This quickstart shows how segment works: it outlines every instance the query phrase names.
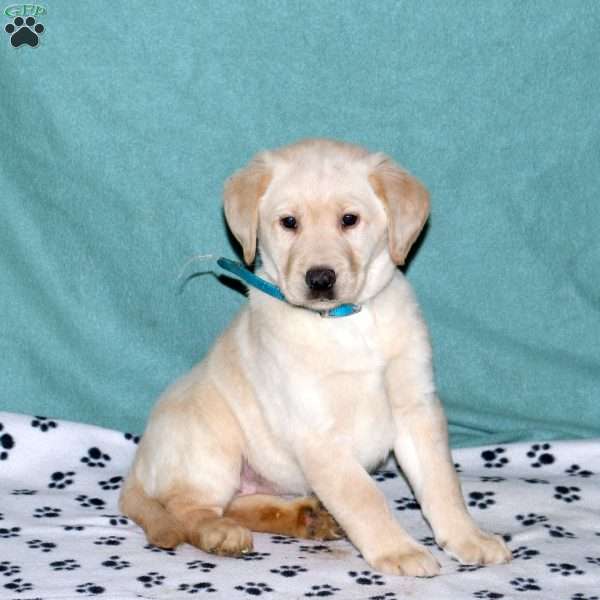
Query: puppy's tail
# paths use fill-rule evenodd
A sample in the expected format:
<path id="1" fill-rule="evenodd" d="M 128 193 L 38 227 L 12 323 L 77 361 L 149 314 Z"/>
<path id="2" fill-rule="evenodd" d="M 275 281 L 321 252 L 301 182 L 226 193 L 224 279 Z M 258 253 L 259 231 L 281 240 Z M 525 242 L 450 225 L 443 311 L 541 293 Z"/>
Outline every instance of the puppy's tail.
<path id="1" fill-rule="evenodd" d="M 119 505 L 121 512 L 143 528 L 149 543 L 161 548 L 169 549 L 174 548 L 187 540 L 183 525 L 170 513 L 166 509 L 161 502 L 147 495 L 140 484 L 131 475 L 126 481 L 119 500 Z"/>

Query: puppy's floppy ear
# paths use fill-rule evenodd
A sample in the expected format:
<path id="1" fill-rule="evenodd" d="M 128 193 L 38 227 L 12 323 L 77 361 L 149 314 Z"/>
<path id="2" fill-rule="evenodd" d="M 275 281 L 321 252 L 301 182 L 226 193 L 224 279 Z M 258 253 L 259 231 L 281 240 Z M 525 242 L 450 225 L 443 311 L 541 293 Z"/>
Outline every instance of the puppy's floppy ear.
<path id="1" fill-rule="evenodd" d="M 228 178 L 224 187 L 224 207 L 226 220 L 233 234 L 242 247 L 244 256 L 244 260 L 247 264 L 251 264 L 255 258 L 258 221 L 258 209 L 259 201 L 266 191 L 272 178 L 271 171 L 264 159 L 259 156 L 250 162 L 248 166 L 238 171 Z"/>
<path id="2" fill-rule="evenodd" d="M 393 261 L 398 265 L 403 265 L 412 245 L 418 237 L 429 215 L 429 195 L 427 190 L 421 182 L 398 166 L 388 157 L 382 154 L 376 154 L 374 158 L 374 166 L 369 176 L 369 181 L 374 191 L 383 203 L 388 217 L 388 236 L 389 250 Z"/>

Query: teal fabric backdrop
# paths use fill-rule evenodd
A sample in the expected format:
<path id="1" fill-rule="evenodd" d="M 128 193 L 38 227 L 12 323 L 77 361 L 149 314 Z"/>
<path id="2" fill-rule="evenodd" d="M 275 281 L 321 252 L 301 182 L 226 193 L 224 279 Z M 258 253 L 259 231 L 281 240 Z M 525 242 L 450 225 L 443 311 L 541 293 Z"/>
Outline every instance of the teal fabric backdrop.
<path id="1" fill-rule="evenodd" d="M 448 410 L 455 445 L 509 440 L 600 435 L 600 5 L 597 1 L 461 2 L 416 1 L 104 2 L 41 2 L 47 13 L 35 17 L 45 28 L 38 47 L 13 47 L 4 28 L 14 17 L 3 14 L 0 49 L 0 306 L 1 332 L 0 409 L 59 417 L 139 432 L 159 391 L 199 359 L 245 300 L 211 275 L 188 277 L 205 266 L 185 263 L 194 254 L 236 255 L 221 214 L 222 181 L 257 151 L 314 135 L 339 138 L 389 153 L 429 185 L 433 205 L 430 223 L 407 271 L 421 301 L 433 338 L 438 388 Z"/>

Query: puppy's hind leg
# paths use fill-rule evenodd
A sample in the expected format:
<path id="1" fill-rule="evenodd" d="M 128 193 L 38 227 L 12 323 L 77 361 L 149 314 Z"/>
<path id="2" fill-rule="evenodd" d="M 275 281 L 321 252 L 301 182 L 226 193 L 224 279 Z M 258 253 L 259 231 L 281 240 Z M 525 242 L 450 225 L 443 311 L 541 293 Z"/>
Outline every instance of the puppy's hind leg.
<path id="1" fill-rule="evenodd" d="M 131 485 L 123 494 L 121 500 L 121 510 L 144 529 L 148 542 L 158 547 L 168 549 L 174 548 L 182 543 L 187 542 L 207 552 L 223 555 L 239 555 L 252 549 L 252 539 L 250 530 L 232 518 L 223 516 L 223 510 L 217 506 L 211 507 L 202 502 L 202 493 L 191 490 L 180 490 L 161 502 L 146 495 L 140 486 Z"/>
<path id="2" fill-rule="evenodd" d="M 148 543 L 158 547 L 168 549 L 174 548 L 186 541 L 186 534 L 183 526 L 165 508 L 159 501 L 146 495 L 140 484 L 129 478 L 123 490 L 120 500 L 120 510 L 145 530 Z"/>
<path id="3" fill-rule="evenodd" d="M 204 383 L 199 385 L 184 379 L 169 390 L 153 414 L 139 447 L 133 467 L 123 491 L 120 504 L 123 512 L 143 527 L 150 542 L 160 547 L 173 547 L 185 541 L 205 551 L 225 555 L 235 555 L 248 551 L 252 546 L 251 531 L 222 514 L 239 487 L 242 461 L 243 437 L 237 421 L 226 403 L 212 385 Z"/>
<path id="4" fill-rule="evenodd" d="M 315 496 L 303 497 L 287 500 L 278 496 L 262 494 L 236 496 L 225 510 L 225 516 L 232 518 L 252 531 L 272 533 L 307 539 L 326 540 L 338 539 L 344 536 L 343 531 L 332 516 L 323 506 Z"/>
<path id="5" fill-rule="evenodd" d="M 191 489 L 180 491 L 164 501 L 167 510 L 183 527 L 186 541 L 204 551 L 220 555 L 234 556 L 249 552 L 252 548 L 252 535 L 250 530 L 232 518 L 223 515 L 223 509 L 218 506 L 213 506 L 201 500 L 201 494 Z"/>

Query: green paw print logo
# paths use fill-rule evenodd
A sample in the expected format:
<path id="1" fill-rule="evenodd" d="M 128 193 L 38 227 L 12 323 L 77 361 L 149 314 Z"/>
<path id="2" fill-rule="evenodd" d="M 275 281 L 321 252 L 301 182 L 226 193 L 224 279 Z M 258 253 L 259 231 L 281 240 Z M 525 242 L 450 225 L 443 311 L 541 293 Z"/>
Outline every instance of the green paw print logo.
<path id="1" fill-rule="evenodd" d="M 44 25 L 37 19 L 41 16 L 45 15 L 47 11 L 45 7 L 31 4 L 24 4 L 22 5 L 12 5 L 5 8 L 4 15 L 13 20 L 4 26 L 5 32 L 10 35 L 10 43 L 15 48 L 25 45 L 32 47 L 37 47 L 45 30 Z"/>

